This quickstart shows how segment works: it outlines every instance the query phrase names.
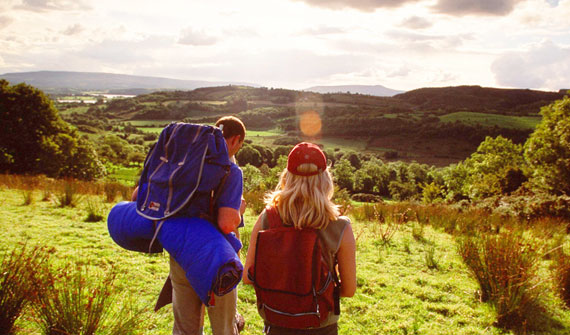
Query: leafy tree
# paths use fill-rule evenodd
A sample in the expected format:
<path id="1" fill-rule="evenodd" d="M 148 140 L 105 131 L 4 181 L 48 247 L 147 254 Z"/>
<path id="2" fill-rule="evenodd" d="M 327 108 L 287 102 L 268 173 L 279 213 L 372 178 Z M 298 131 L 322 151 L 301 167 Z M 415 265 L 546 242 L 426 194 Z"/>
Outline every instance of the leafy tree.
<path id="1" fill-rule="evenodd" d="M 287 156 L 282 155 L 277 158 L 276 166 L 270 169 L 265 169 L 263 165 L 261 170 L 264 176 L 267 190 L 273 190 L 277 186 L 280 177 L 287 165 Z"/>
<path id="2" fill-rule="evenodd" d="M 428 184 L 423 184 L 422 193 L 422 201 L 427 204 L 430 204 L 439 201 L 443 200 L 443 190 L 441 186 L 441 185 L 434 183 L 436 182 L 432 182 Z"/>
<path id="3" fill-rule="evenodd" d="M 264 190 L 264 179 L 259 169 L 254 166 L 250 164 L 245 164 L 247 165 L 241 167 L 243 172 L 244 188 L 244 192 L 249 192 L 259 190 Z"/>
<path id="4" fill-rule="evenodd" d="M 566 96 L 561 100 L 559 100 L 541 109 L 542 120 L 525 144 L 524 151 L 525 159 L 531 170 L 531 179 L 536 188 L 544 188 L 551 193 L 570 195 L 570 97 Z"/>
<path id="5" fill-rule="evenodd" d="M 261 145 L 253 144 L 252 143 L 252 147 L 256 149 L 261 155 L 263 163 L 268 165 L 269 166 L 274 166 L 275 162 L 274 161 L 274 156 L 273 151 L 269 147 Z"/>
<path id="6" fill-rule="evenodd" d="M 373 193 L 388 196 L 389 194 L 388 185 L 390 181 L 389 177 L 390 175 L 388 168 L 382 161 L 372 156 L 369 161 L 363 161 L 361 168 L 356 173 L 354 177 L 354 187 L 357 192 L 368 193 Z"/>
<path id="7" fill-rule="evenodd" d="M 350 152 L 345 158 L 349 161 L 354 168 L 358 170 L 359 169 L 361 168 L 361 161 L 360 157 L 357 153 L 353 152 Z"/>
<path id="8" fill-rule="evenodd" d="M 0 80 L 0 113 L 2 117 L 3 129 L 0 133 L 0 171 L 18 173 L 45 174 L 52 177 L 61 177 L 65 176 L 86 179 L 95 179 L 104 173 L 104 169 L 91 145 L 85 140 L 79 137 L 77 131 L 61 119 L 51 100 L 47 98 L 43 92 L 31 86 L 24 84 L 12 86 L 5 80 Z"/>
<path id="9" fill-rule="evenodd" d="M 354 176 L 354 189 L 356 192 L 365 193 L 373 193 L 374 191 L 374 186 L 375 186 L 373 178 L 365 170 L 361 169 L 357 170 Z"/>
<path id="10" fill-rule="evenodd" d="M 451 165 L 443 169 L 442 175 L 445 182 L 445 186 L 447 194 L 446 198 L 450 200 L 455 201 L 463 200 L 468 198 L 468 186 L 467 179 L 469 174 L 468 170 L 464 164 L 461 161 L 460 163 Z"/>
<path id="11" fill-rule="evenodd" d="M 280 157 L 284 156 L 286 158 L 291 150 L 292 150 L 294 146 L 292 145 L 284 146 L 280 145 L 280 146 L 275 147 L 273 154 L 274 154 L 274 161 L 276 162 L 278 161 Z"/>
<path id="12" fill-rule="evenodd" d="M 408 181 L 409 182 L 405 182 L 394 180 L 389 183 L 388 189 L 389 187 L 391 197 L 394 199 L 399 201 L 411 199 L 418 194 L 417 190 L 417 186 L 413 183 Z"/>
<path id="13" fill-rule="evenodd" d="M 115 164 L 125 165 L 129 163 L 129 156 L 133 150 L 132 146 L 125 140 L 118 136 L 113 134 L 108 134 L 98 139 L 97 144 L 98 144 L 97 149 L 100 156 L 109 161 Z"/>
<path id="14" fill-rule="evenodd" d="M 236 158 L 241 165 L 251 164 L 256 167 L 260 167 L 263 163 L 263 159 L 259 151 L 255 148 L 253 146 L 244 144 L 244 146 L 240 149 L 236 155 Z"/>
<path id="15" fill-rule="evenodd" d="M 342 159 L 339 161 L 337 161 L 334 167 L 333 174 L 335 181 L 340 188 L 344 188 L 350 191 L 353 191 L 354 175 L 355 169 L 350 163 L 347 159 Z"/>
<path id="16" fill-rule="evenodd" d="M 513 143 L 510 139 L 499 136 L 495 138 L 487 137 L 479 146 L 476 151 L 468 158 L 464 162 L 469 174 L 467 180 L 469 191 L 469 196 L 474 199 L 480 199 L 489 196 L 503 194 L 518 188 L 519 185 L 513 184 L 514 176 L 509 179 L 508 176 L 513 174 L 513 171 L 520 170 L 524 165 L 522 145 Z"/>

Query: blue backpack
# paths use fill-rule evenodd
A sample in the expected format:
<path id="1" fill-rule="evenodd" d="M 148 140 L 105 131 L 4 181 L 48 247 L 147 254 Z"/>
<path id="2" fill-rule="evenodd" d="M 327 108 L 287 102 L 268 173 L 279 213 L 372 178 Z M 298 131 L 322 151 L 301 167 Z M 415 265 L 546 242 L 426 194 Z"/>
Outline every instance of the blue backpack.
<path id="1" fill-rule="evenodd" d="M 172 123 L 163 129 L 155 146 L 147 156 L 139 182 L 139 187 L 137 197 L 137 213 L 145 218 L 156 221 L 165 219 L 174 216 L 190 206 L 193 198 L 200 194 L 210 196 L 209 213 L 204 213 L 210 220 L 214 220 L 214 207 L 217 191 L 223 184 L 230 170 L 230 162 L 227 147 L 220 128 L 204 125 L 181 123 Z"/>

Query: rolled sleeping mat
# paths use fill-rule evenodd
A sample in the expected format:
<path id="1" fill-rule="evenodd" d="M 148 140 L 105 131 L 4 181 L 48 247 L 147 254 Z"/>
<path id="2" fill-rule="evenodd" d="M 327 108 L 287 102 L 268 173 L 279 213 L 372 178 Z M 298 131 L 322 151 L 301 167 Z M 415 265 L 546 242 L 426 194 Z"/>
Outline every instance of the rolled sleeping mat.
<path id="1" fill-rule="evenodd" d="M 209 221 L 199 218 L 176 217 L 167 219 L 161 226 L 157 238 L 153 243 L 151 253 L 159 253 L 165 248 L 185 271 L 187 279 L 205 305 L 210 306 L 215 295 L 221 296 L 228 293 L 235 288 L 241 279 L 243 267 L 237 253 L 242 247 L 240 240 L 232 233 L 224 235 L 213 225 Z M 113 240 L 120 246 L 128 250 L 148 253 L 150 244 L 155 232 L 155 223 L 137 214 L 136 209 L 136 202 L 121 202 L 113 207 L 108 217 L 108 230 Z"/>
<path id="2" fill-rule="evenodd" d="M 148 253 L 161 253 L 163 249 L 159 242 L 155 240 L 150 250 L 149 249 L 155 230 L 155 223 L 137 214 L 136 209 L 136 202 L 130 202 L 124 201 L 115 205 L 109 213 L 107 221 L 109 234 L 115 243 L 127 250 Z"/>
<path id="3" fill-rule="evenodd" d="M 214 295 L 221 296 L 228 293 L 235 288 L 241 279 L 243 266 L 236 252 L 241 248 L 241 243 L 233 233 L 224 235 L 213 225 L 209 221 L 199 218 L 176 217 L 167 219 L 159 230 L 158 239 L 161 244 L 184 270 L 191 285 L 202 301 L 207 306 L 213 305 Z"/>

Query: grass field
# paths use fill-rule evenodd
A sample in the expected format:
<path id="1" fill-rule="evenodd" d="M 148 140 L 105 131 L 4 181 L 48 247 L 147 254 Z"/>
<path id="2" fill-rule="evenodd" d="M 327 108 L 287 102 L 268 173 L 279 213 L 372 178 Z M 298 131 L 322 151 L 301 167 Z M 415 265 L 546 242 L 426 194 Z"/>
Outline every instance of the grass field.
<path id="1" fill-rule="evenodd" d="M 125 122 L 130 122 L 133 126 L 140 127 L 144 130 L 144 127 L 154 127 L 162 125 L 167 125 L 170 123 L 174 121 L 179 121 L 177 120 L 129 120 Z"/>
<path id="2" fill-rule="evenodd" d="M 494 114 L 490 114 L 470 112 L 456 112 L 439 117 L 442 122 L 451 122 L 460 121 L 472 125 L 479 124 L 485 126 L 497 126 L 509 128 L 524 129 L 534 129 L 541 120 L 540 116 L 535 117 L 525 116 L 511 116 Z"/>
<path id="3" fill-rule="evenodd" d="M 428 225 L 422 226 L 412 220 L 401 225 L 390 238 L 385 238 L 387 226 L 352 217 L 353 227 L 357 241 L 357 292 L 353 298 L 342 298 L 339 334 L 511 334 L 494 327 L 495 313 L 489 305 L 480 302 L 477 294 L 478 286 L 456 252 L 454 237 Z M 52 258 L 62 265 L 79 262 L 101 272 L 112 268 L 120 274 L 115 284 L 121 293 L 119 301 L 136 297 L 135 309 L 143 311 L 139 334 L 148 335 L 170 334 L 173 319 L 170 305 L 156 313 L 152 311 L 156 297 L 168 272 L 168 255 L 149 256 L 122 249 L 113 242 L 108 234 L 105 219 L 114 202 L 106 204 L 102 195 L 83 195 L 75 207 L 60 208 L 54 198 L 44 201 L 41 187 L 32 192 L 32 202 L 24 206 L 25 191 L 4 187 L 0 188 L 3 205 L 0 209 L 0 251 L 6 251 L 25 241 L 28 245 L 46 245 L 54 248 Z M 255 308 L 255 295 L 252 287 L 240 284 L 238 309 L 246 318 L 246 328 L 242 334 L 261 334 L 262 322 Z M 563 309 L 556 302 L 550 304 L 554 317 L 562 326 L 545 330 L 535 334 L 567 334 L 570 326 L 570 312 Z M 27 312 L 17 323 L 20 330 L 17 334 L 41 334 Z M 245 215 L 246 227 L 242 232 L 242 240 L 246 243 L 256 217 L 248 208 Z M 104 219 L 98 222 L 83 222 L 95 202 Z M 211 333 L 206 320 L 206 334 Z M 245 251 L 240 255 L 245 258 Z"/>
<path id="4" fill-rule="evenodd" d="M 130 186 L 134 186 L 138 179 L 142 171 L 142 167 L 135 167 L 113 166 L 110 165 L 106 167 L 109 173 L 107 179 L 114 181 L 117 181 L 125 185 Z"/>
<path id="5" fill-rule="evenodd" d="M 139 129 L 145 133 L 153 133 L 160 134 L 164 128 L 165 127 L 138 127 L 138 129 Z"/>

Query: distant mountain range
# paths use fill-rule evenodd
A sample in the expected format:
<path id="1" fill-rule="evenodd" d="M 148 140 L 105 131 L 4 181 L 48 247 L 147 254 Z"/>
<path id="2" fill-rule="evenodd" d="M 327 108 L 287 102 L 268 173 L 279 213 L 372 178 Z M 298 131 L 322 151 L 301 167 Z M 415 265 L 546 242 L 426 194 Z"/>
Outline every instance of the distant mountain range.
<path id="1" fill-rule="evenodd" d="M 68 94 L 88 92 L 92 91 L 113 94 L 122 94 L 137 95 L 162 90 L 191 90 L 203 87 L 234 85 L 241 85 L 253 87 L 261 87 L 257 84 L 244 82 L 183 80 L 159 77 L 128 75 L 120 74 L 89 72 L 53 71 L 37 71 L 0 74 L 0 79 L 4 79 L 15 85 L 24 82 L 40 89 L 49 94 Z M 315 86 L 303 90 L 319 93 L 347 93 L 380 96 L 393 96 L 404 92 L 395 90 L 379 85 L 347 85 L 345 86 Z"/>
<path id="2" fill-rule="evenodd" d="M 58 94 L 77 93 L 93 91 L 115 94 L 132 94 L 137 95 L 159 90 L 191 90 L 202 87 L 206 87 L 230 85 L 243 85 L 255 87 L 260 87 L 258 85 L 250 83 L 230 82 L 216 82 L 192 80 L 182 80 L 158 77 L 128 75 L 120 74 L 85 72 L 47 71 L 32 72 L 8 73 L 0 75 L 0 79 L 4 79 L 8 81 L 12 84 L 16 84 L 24 82 L 40 89 L 50 94 Z"/>
<path id="3" fill-rule="evenodd" d="M 325 94 L 326 93 L 345 93 L 360 94 L 378 96 L 386 96 L 390 97 L 399 94 L 404 93 L 404 91 L 400 91 L 391 89 L 380 85 L 342 85 L 340 86 L 316 86 L 304 89 L 303 91 L 308 91 L 312 92 Z"/>

